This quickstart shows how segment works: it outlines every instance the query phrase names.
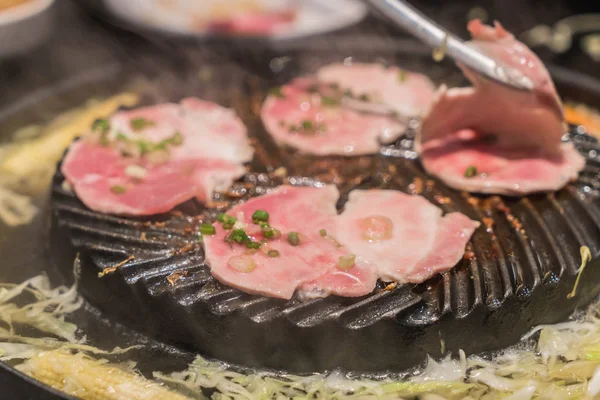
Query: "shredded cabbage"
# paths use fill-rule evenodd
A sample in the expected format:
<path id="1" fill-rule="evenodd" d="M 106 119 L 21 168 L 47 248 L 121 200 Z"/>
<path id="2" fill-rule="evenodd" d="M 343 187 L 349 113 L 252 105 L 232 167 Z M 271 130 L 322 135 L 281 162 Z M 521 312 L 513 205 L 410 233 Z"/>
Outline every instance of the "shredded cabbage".
<path id="1" fill-rule="evenodd" d="M 210 361 L 198 356 L 186 370 L 167 374 L 156 371 L 153 375 L 156 382 L 166 384 L 192 398 L 202 398 L 208 389 L 214 400 L 271 399 L 364 399 L 479 400 L 582 399 L 592 399 L 600 396 L 600 302 L 589 307 L 587 313 L 567 322 L 537 327 L 525 336 L 523 343 L 500 353 L 489 359 L 476 356 L 467 357 L 462 351 L 455 358 L 448 356 L 440 361 L 428 358 L 425 368 L 416 373 L 379 379 L 346 375 L 340 371 L 306 376 L 260 372 L 244 373 L 233 370 L 223 363 Z M 132 348 L 105 351 L 84 343 L 84 338 L 75 325 L 65 320 L 66 316 L 79 308 L 82 301 L 77 294 L 76 286 L 52 288 L 47 277 L 40 275 L 17 285 L 0 283 L 0 361 L 22 360 L 23 364 L 46 351 L 60 350 L 75 357 L 85 355 L 92 360 L 99 356 L 125 353 Z M 35 338 L 18 335 L 15 330 L 24 324 L 53 337 Z M 14 304 L 18 297 L 27 295 L 33 300 L 21 307 Z M 42 376 L 33 370 L 35 363 L 30 363 L 22 370 L 34 376 Z M 97 360 L 110 366 L 107 360 Z M 136 364 L 131 364 L 125 369 L 131 369 Z M 145 398 L 141 391 L 138 398 Z"/>

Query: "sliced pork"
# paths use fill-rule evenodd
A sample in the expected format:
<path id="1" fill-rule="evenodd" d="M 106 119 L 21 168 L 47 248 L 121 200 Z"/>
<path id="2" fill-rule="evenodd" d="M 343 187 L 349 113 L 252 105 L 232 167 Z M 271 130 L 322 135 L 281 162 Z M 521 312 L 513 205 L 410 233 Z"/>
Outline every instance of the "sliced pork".
<path id="1" fill-rule="evenodd" d="M 514 90 L 487 79 L 463 66 L 462 70 L 474 86 L 465 88 L 440 88 L 429 112 L 422 121 L 417 142 L 424 168 L 454 188 L 475 192 L 517 195 L 540 191 L 557 190 L 575 178 L 585 165 L 584 158 L 576 152 L 571 144 L 563 144 L 561 139 L 565 131 L 564 117 L 561 102 L 548 72 L 537 56 L 498 24 L 493 27 L 486 26 L 477 20 L 469 22 L 468 27 L 474 39 L 470 45 L 512 67 L 517 69 L 534 83 L 535 89 L 531 92 Z"/>
<path id="2" fill-rule="evenodd" d="M 195 197 L 202 201 L 210 200 L 214 192 L 225 189 L 246 172 L 243 163 L 250 161 L 253 155 L 253 150 L 249 143 L 244 125 L 232 111 L 212 103 L 190 98 L 178 104 L 166 104 L 117 113 L 107 121 L 101 121 L 90 135 L 73 144 L 69 149 L 62 165 L 62 172 L 82 202 L 91 209 L 102 212 L 125 215 L 150 215 L 168 211 L 180 203 Z"/>
<path id="3" fill-rule="evenodd" d="M 349 257 L 349 253 L 323 233 L 337 215 L 335 206 L 340 193 L 331 185 L 323 188 L 314 188 L 283 186 L 276 189 L 271 193 L 251 200 L 230 210 L 228 215 L 237 219 L 235 226 L 225 229 L 223 224 L 216 224 L 216 235 L 204 237 L 207 262 L 213 275 L 221 282 L 249 293 L 289 299 L 299 287 L 310 296 L 324 296 L 330 294 L 345 296 L 359 296 L 373 292 L 377 278 L 372 265 L 359 259 L 339 266 L 340 257 Z M 252 220 L 256 211 L 268 211 L 268 227 L 261 227 Z M 240 231 L 245 232 L 249 239 L 237 242 L 231 238 L 241 235 Z M 248 240 L 261 246 L 257 249 L 249 248 Z M 273 230 L 278 233 L 270 234 Z"/>
<path id="4" fill-rule="evenodd" d="M 425 75 L 405 70 L 395 66 L 387 67 L 378 63 L 369 64 L 356 63 L 337 63 L 320 68 L 317 73 L 317 79 L 324 83 L 336 85 L 349 94 L 354 98 L 365 99 L 365 102 L 383 105 L 404 117 L 418 117 L 425 113 L 432 103 L 436 85 Z"/>
<path id="5" fill-rule="evenodd" d="M 207 261 L 214 276 L 223 283 L 249 293 L 289 299 L 296 291 L 302 298 L 321 297 L 333 294 L 348 297 L 356 297 L 368 294 L 374 290 L 377 280 L 404 282 L 422 282 L 435 274 L 452 268 L 461 258 L 466 244 L 478 223 L 459 213 L 452 213 L 442 217 L 442 211 L 421 197 L 390 190 L 352 191 L 343 213 L 338 215 L 335 206 L 340 195 L 334 185 L 323 188 L 279 187 L 271 193 L 251 200 L 230 210 L 221 223 L 216 223 L 215 234 L 204 237 Z M 268 212 L 268 220 L 255 221 L 258 212 Z M 236 218 L 235 225 L 225 218 Z"/>
<path id="6" fill-rule="evenodd" d="M 360 112 L 342 105 L 342 94 L 336 89 L 318 82 L 311 78 L 298 78 L 267 97 L 260 114 L 267 130 L 279 145 L 286 145 L 297 149 L 304 153 L 320 155 L 364 155 L 378 152 L 382 143 L 390 143 L 397 139 L 405 130 L 405 124 L 390 116 Z"/>
<path id="7" fill-rule="evenodd" d="M 343 212 L 336 222 L 334 233 L 336 239 L 357 255 L 377 265 L 380 278 L 385 281 L 408 282 L 422 282 L 435 274 L 452 268 L 462 257 L 466 243 L 479 223 L 471 220 L 462 214 L 454 213 L 442 217 L 442 211 L 422 197 L 409 195 L 398 191 L 388 190 L 354 190 L 350 194 Z"/>

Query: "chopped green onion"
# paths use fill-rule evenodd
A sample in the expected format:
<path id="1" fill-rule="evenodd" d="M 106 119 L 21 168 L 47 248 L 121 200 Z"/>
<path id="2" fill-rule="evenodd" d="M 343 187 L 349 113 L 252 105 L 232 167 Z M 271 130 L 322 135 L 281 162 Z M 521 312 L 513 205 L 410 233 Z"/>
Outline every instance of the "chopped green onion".
<path id="1" fill-rule="evenodd" d="M 331 106 L 339 105 L 339 100 L 333 97 L 323 96 L 321 98 L 321 103 L 322 105 Z"/>
<path id="2" fill-rule="evenodd" d="M 130 120 L 130 127 L 135 131 L 139 131 L 144 129 L 150 127 L 154 126 L 156 124 L 152 121 L 148 120 L 144 118 L 135 118 Z"/>
<path id="3" fill-rule="evenodd" d="M 124 194 L 126 191 L 126 187 L 119 185 L 115 185 L 110 187 L 110 191 L 113 193 L 118 194 Z"/>
<path id="4" fill-rule="evenodd" d="M 310 86 L 309 86 L 307 90 L 310 93 L 318 93 L 319 91 L 319 86 L 318 84 L 314 84 Z"/>
<path id="5" fill-rule="evenodd" d="M 263 210 L 257 210 L 253 213 L 252 218 L 254 223 L 257 224 L 262 221 L 263 222 L 267 222 L 269 218 L 269 213 Z"/>
<path id="6" fill-rule="evenodd" d="M 269 250 L 267 254 L 269 258 L 275 258 L 280 256 L 280 252 L 277 250 L 272 249 L 274 250 Z"/>
<path id="7" fill-rule="evenodd" d="M 284 96 L 282 92 L 280 87 L 274 87 L 276 88 L 272 88 L 269 93 L 274 96 L 276 97 L 283 98 Z"/>
<path id="8" fill-rule="evenodd" d="M 400 69 L 400 71 L 398 73 L 398 79 L 401 83 L 406 81 L 407 77 L 406 71 L 402 69 Z"/>
<path id="9" fill-rule="evenodd" d="M 222 229 L 228 230 L 232 229 L 234 224 L 235 223 L 223 223 L 222 227 L 224 228 Z"/>
<path id="10" fill-rule="evenodd" d="M 102 133 L 107 133 L 110 127 L 109 123 L 107 119 L 97 119 L 92 125 L 92 130 L 96 131 L 100 131 Z"/>
<path id="11" fill-rule="evenodd" d="M 471 178 L 476 176 L 477 174 L 477 168 L 474 166 L 469 166 L 465 171 L 464 176 L 467 178 Z"/>
<path id="12" fill-rule="evenodd" d="M 296 133 L 300 130 L 298 128 L 295 124 L 291 124 L 293 125 L 290 125 L 289 130 L 290 133 Z"/>
<path id="13" fill-rule="evenodd" d="M 217 221 L 222 223 L 226 221 L 225 220 L 226 214 L 224 213 L 219 213 L 217 216 Z"/>
<path id="14" fill-rule="evenodd" d="M 368 102 L 370 99 L 368 95 L 367 94 L 363 94 L 359 96 L 359 100 L 366 102 Z"/>
<path id="15" fill-rule="evenodd" d="M 246 246 L 251 249 L 259 249 L 261 247 L 261 243 L 249 240 L 247 241 L 246 242 Z"/>
<path id="16" fill-rule="evenodd" d="M 127 136 L 121 132 L 118 132 L 116 136 L 116 139 L 121 141 L 125 141 L 125 142 L 129 141 L 129 140 L 128 136 Z"/>
<path id="17" fill-rule="evenodd" d="M 249 241 L 249 238 L 243 229 L 234 229 L 227 237 L 226 235 L 225 241 L 229 242 L 230 243 L 235 242 L 239 244 L 245 243 L 245 242 Z"/>
<path id="18" fill-rule="evenodd" d="M 170 143 L 175 146 L 179 146 L 182 144 L 183 144 L 184 139 L 183 136 L 180 132 L 176 132 L 170 139 Z"/>
<path id="19" fill-rule="evenodd" d="M 327 231 L 324 229 L 320 229 L 319 234 L 321 234 L 319 235 L 323 237 L 327 236 Z"/>
<path id="20" fill-rule="evenodd" d="M 306 131 L 311 130 L 313 129 L 313 125 L 312 121 L 307 120 L 303 120 L 301 124 L 302 124 L 302 129 Z"/>
<path id="21" fill-rule="evenodd" d="M 216 234 L 216 230 L 214 226 L 212 224 L 204 223 L 199 226 L 199 231 L 204 235 L 212 235 Z"/>
<path id="22" fill-rule="evenodd" d="M 281 236 L 281 232 L 277 229 L 271 228 L 269 229 L 264 231 L 264 237 L 270 239 L 275 239 L 280 237 Z"/>
<path id="23" fill-rule="evenodd" d="M 352 254 L 347 254 L 349 255 L 340 256 L 338 260 L 338 267 L 341 269 L 349 269 L 351 268 L 355 265 L 356 255 Z"/>
<path id="24" fill-rule="evenodd" d="M 289 232 L 287 235 L 287 240 L 290 245 L 294 246 L 298 246 L 300 243 L 300 238 L 297 232 Z"/>

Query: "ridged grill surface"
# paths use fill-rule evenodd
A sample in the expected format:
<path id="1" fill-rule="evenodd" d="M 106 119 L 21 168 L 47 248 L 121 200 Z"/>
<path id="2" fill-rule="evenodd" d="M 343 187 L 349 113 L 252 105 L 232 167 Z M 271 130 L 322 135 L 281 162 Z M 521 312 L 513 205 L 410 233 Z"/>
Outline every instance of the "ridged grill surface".
<path id="1" fill-rule="evenodd" d="M 60 170 L 55 176 L 52 191 L 53 227 L 51 238 L 52 258 L 70 275 L 72 259 L 78 251 L 82 261 L 80 291 L 102 310 L 159 339 L 233 363 L 303 372 L 337 368 L 372 372 L 403 369 L 423 361 L 425 354 L 439 355 L 441 349 L 473 353 L 510 345 L 535 324 L 563 321 L 578 305 L 586 304 L 600 292 L 600 268 L 587 268 L 577 298 L 567 301 L 580 263 L 579 246 L 589 246 L 595 259 L 600 252 L 600 148 L 595 140 L 574 130 L 569 138 L 589 160 L 578 181 L 555 193 L 516 198 L 473 196 L 452 190 L 424 173 L 413 150 L 414 131 L 410 129 L 395 144 L 383 147 L 378 155 L 349 158 L 304 156 L 278 147 L 264 130 L 258 113 L 268 89 L 331 61 L 340 61 L 340 54 L 292 52 L 284 61 L 284 70 L 275 74 L 269 67 L 271 55 L 241 61 L 245 67 L 229 62 L 208 63 L 197 51 L 184 52 L 172 63 L 166 58 L 141 59 L 134 67 L 143 69 L 146 85 L 145 101 L 150 104 L 195 95 L 234 108 L 247 126 L 257 152 L 246 177 L 226 193 L 217 195 L 207 208 L 190 200 L 171 213 L 147 219 L 132 219 L 100 214 L 89 210 L 72 194 L 63 190 Z M 213 221 L 218 211 L 284 183 L 307 186 L 317 182 L 336 183 L 342 195 L 338 205 L 341 209 L 348 193 L 355 188 L 386 188 L 421 194 L 446 212 L 457 211 L 483 222 L 467 246 L 468 255 L 455 268 L 420 285 L 400 285 L 387 291 L 382 283 L 373 294 L 358 299 L 331 297 L 303 302 L 296 299 L 288 301 L 246 294 L 215 281 L 204 262 L 203 249 L 195 233 L 201 220 Z M 388 55 L 388 61 L 410 69 L 426 71 L 436 81 L 457 84 L 461 78 L 457 70 L 411 53 Z M 211 66 L 213 75 L 209 81 L 198 80 L 196 65 Z M 365 47 L 361 61 L 378 61 L 383 52 Z M 274 173 L 280 167 L 287 169 L 287 178 L 276 178 Z M 122 266 L 100 278 L 97 273 L 118 265 Z"/>
<path id="2" fill-rule="evenodd" d="M 458 211 L 483 223 L 466 248 L 473 256 L 464 258 L 455 268 L 420 285 L 398 285 L 394 290 L 385 290 L 382 283 L 373 294 L 358 299 L 331 297 L 303 302 L 295 299 L 288 301 L 247 294 L 221 284 L 213 278 L 204 262 L 203 249 L 195 233 L 199 221 L 213 219 L 218 209 L 267 191 L 272 186 L 283 183 L 310 185 L 316 182 L 313 178 L 289 177 L 284 179 L 274 178 L 267 173 L 250 173 L 229 192 L 214 199 L 213 208 L 204 209 L 192 201 L 171 214 L 145 220 L 138 220 L 105 215 L 88 210 L 74 195 L 61 188 L 62 176 L 57 173 L 53 187 L 53 207 L 58 225 L 68 232 L 73 248 L 84 253 L 94 274 L 134 257 L 109 276 L 92 280 L 91 285 L 110 285 L 113 279 L 124 279 L 128 292 L 119 293 L 126 298 L 131 298 L 142 307 L 168 303 L 170 308 L 179 308 L 199 325 L 210 324 L 230 318 L 243 319 L 265 326 L 282 322 L 296 330 L 333 324 L 343 331 L 360 331 L 389 320 L 408 331 L 428 328 L 447 318 L 459 321 L 480 312 L 487 315 L 495 311 L 500 312 L 507 300 L 524 304 L 542 288 L 570 283 L 579 268 L 579 246 L 588 246 L 595 258 L 600 251 L 600 164 L 595 140 L 575 133 L 572 139 L 588 158 L 587 166 L 579 181 L 556 193 L 535 195 L 519 199 L 468 195 L 450 189 L 425 174 L 418 162 L 409 158 L 412 133 L 408 134 L 395 145 L 384 148 L 379 156 L 363 157 L 336 171 L 336 161 L 311 163 L 309 174 L 327 179 L 327 174 L 353 175 L 341 185 L 342 198 L 353 188 L 379 187 L 415 192 L 415 187 L 422 186 L 421 194 L 446 212 Z M 291 171 L 302 168 L 302 160 L 295 160 L 293 165 L 285 166 Z M 582 288 L 590 299 L 598 290 Z M 361 176 L 354 167 L 374 172 Z M 203 309 L 202 313 L 194 314 L 195 307 Z M 552 316 L 552 306 L 544 312 Z M 215 319 L 207 321 L 206 312 Z M 285 367 L 285 365 L 266 365 L 270 367 Z M 150 314 L 161 311 L 155 308 Z"/>

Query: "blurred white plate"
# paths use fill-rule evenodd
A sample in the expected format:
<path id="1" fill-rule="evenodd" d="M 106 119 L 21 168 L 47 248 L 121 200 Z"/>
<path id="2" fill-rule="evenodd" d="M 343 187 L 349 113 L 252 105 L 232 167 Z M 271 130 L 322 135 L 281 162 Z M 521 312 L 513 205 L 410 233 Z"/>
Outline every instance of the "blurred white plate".
<path id="1" fill-rule="evenodd" d="M 205 17 L 209 9 L 220 1 L 188 0 L 104 0 L 105 7 L 113 14 L 124 21 L 143 28 L 174 34 L 197 37 L 197 38 L 220 35 L 221 33 L 209 32 L 199 27 L 198 21 Z M 274 33 L 261 36 L 272 40 L 282 40 L 297 39 L 313 35 L 321 34 L 341 29 L 357 23 L 365 17 L 368 11 L 366 5 L 357 0 L 255 0 L 265 8 L 272 10 L 280 10 L 295 7 L 297 13 L 296 20 Z M 234 35 L 241 36 L 260 37 L 261 35 L 240 33 Z M 221 0 L 224 5 L 229 0 Z"/>
<path id="2" fill-rule="evenodd" d="M 41 45 L 50 35 L 53 25 L 52 6 L 55 0 L 32 0 L 6 9 L 0 10 L 0 58 L 9 57 L 25 53 Z"/>

